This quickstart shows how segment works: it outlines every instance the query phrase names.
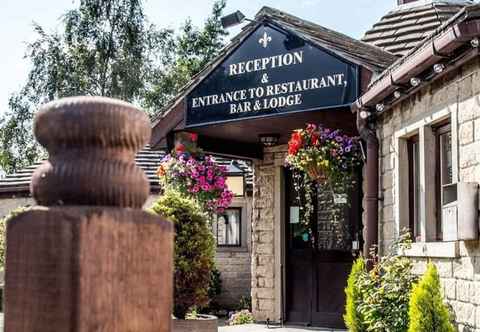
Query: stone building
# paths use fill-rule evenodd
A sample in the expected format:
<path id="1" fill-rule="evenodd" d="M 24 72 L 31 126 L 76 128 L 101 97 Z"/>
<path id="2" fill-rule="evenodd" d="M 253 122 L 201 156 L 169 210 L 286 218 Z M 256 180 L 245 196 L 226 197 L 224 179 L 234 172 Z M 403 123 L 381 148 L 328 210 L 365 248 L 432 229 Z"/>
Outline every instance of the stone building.
<path id="1" fill-rule="evenodd" d="M 379 189 L 380 197 L 378 227 L 380 253 L 388 252 L 390 243 L 405 228 L 410 229 L 414 239 L 413 247 L 404 254 L 414 259 L 416 272 L 424 273 L 428 260 L 434 262 L 438 267 L 445 296 L 453 308 L 460 331 L 480 331 L 480 260 L 478 186 L 480 182 L 480 60 L 478 51 L 480 32 L 480 6 L 472 5 L 461 9 L 454 17 L 446 21 L 372 82 L 367 90 L 357 101 L 354 109 L 366 119 L 375 124 L 379 145 Z"/>
<path id="2" fill-rule="evenodd" d="M 428 260 L 434 261 L 439 269 L 446 297 L 453 307 L 461 330 L 480 331 L 480 257 L 478 204 L 478 185 L 480 177 L 480 63 L 478 51 L 480 44 L 480 5 L 465 0 L 398 0 L 398 4 L 358 40 L 272 8 L 264 7 L 220 53 L 217 57 L 187 84 L 153 123 L 152 150 L 172 149 L 188 133 L 197 133 L 199 147 L 225 160 L 250 160 L 253 170 L 245 167 L 252 194 L 237 198 L 231 210 L 213 226 L 218 244 L 217 259 L 224 277 L 225 305 L 231 305 L 245 294 L 251 295 L 255 320 L 308 324 L 325 327 L 341 327 L 346 279 L 354 259 L 361 251 L 366 256 L 376 244 L 381 255 L 389 251 L 390 245 L 403 229 L 409 229 L 415 241 L 411 249 L 403 253 L 413 259 L 417 273 L 423 272 Z M 332 223 L 332 212 L 339 203 L 320 185 L 315 186 L 315 212 L 307 225 L 299 222 L 299 204 L 292 173 L 284 167 L 288 141 L 293 130 L 305 127 L 305 123 L 315 123 L 362 139 L 365 162 L 358 174 L 339 223 Z M 236 13 L 226 18 L 225 23 L 241 23 L 242 15 Z M 0 195 L 5 184 L 0 183 Z"/>
<path id="3" fill-rule="evenodd" d="M 254 168 L 252 221 L 251 293 L 255 318 L 259 321 L 282 321 L 332 327 L 342 327 L 343 289 L 353 259 L 361 248 L 366 255 L 371 247 L 378 244 L 380 253 L 385 253 L 403 228 L 410 228 L 417 242 L 406 254 L 418 262 L 417 269 L 420 273 L 429 257 L 438 263 L 449 299 L 454 307 L 460 327 L 476 328 L 479 320 L 477 283 L 478 227 L 478 207 L 475 203 L 479 146 L 476 127 L 478 46 L 478 6 L 471 1 L 451 0 L 398 0 L 398 5 L 383 17 L 359 41 L 280 11 L 265 6 L 242 30 L 212 63 L 196 76 L 172 102 L 164 115 L 154 123 L 153 147 L 174 146 L 183 132 L 197 132 L 200 146 L 212 152 L 253 159 Z M 292 176 L 284 166 L 288 140 L 292 131 L 310 122 L 362 137 L 366 160 L 355 189 L 348 197 L 349 209 L 343 220 L 346 232 L 334 232 L 329 215 L 333 203 L 317 185 L 316 212 L 306 231 L 299 226 Z M 328 246 L 329 240 L 344 238 L 344 247 Z"/>

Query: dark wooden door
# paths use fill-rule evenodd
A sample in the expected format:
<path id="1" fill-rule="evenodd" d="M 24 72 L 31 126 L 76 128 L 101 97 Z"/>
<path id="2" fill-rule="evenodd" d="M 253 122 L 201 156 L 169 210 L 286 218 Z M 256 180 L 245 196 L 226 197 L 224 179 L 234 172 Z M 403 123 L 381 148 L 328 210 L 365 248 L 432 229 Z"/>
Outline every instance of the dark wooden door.
<path id="1" fill-rule="evenodd" d="M 314 213 L 308 223 L 299 222 L 297 217 L 299 204 L 291 172 L 286 171 L 286 238 L 285 245 L 286 273 L 285 315 L 287 322 L 297 324 L 336 328 L 344 328 L 343 319 L 345 300 L 344 290 L 354 257 L 353 241 L 358 241 L 360 232 L 359 222 L 360 218 L 358 182 L 348 195 L 348 204 L 334 204 L 333 191 L 321 185 L 315 185 Z"/>

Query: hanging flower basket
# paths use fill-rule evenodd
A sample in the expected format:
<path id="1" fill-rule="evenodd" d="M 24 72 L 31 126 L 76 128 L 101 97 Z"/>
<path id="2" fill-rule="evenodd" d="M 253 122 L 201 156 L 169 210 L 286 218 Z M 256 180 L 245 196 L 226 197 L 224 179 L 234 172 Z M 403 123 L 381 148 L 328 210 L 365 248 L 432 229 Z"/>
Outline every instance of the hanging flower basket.
<path id="1" fill-rule="evenodd" d="M 357 138 L 345 135 L 339 130 L 332 130 L 328 128 L 318 127 L 313 124 L 308 124 L 306 129 L 299 129 L 294 131 L 288 144 L 288 154 L 286 160 L 287 166 L 294 170 L 303 172 L 308 174 L 311 179 L 315 181 L 346 181 L 352 173 L 355 167 L 360 165 L 360 151 Z"/>
<path id="2" fill-rule="evenodd" d="M 311 162 L 305 166 L 305 171 L 311 180 L 316 182 L 320 184 L 322 184 L 326 183 L 327 179 L 327 177 L 323 168 L 319 166 L 316 162 Z"/>
<path id="3" fill-rule="evenodd" d="M 353 182 L 353 174 L 355 170 L 361 163 L 359 143 L 357 138 L 348 136 L 344 134 L 339 130 L 333 130 L 312 124 L 308 124 L 305 129 L 299 129 L 294 131 L 288 144 L 288 154 L 286 158 L 286 166 L 290 168 L 297 176 L 294 177 L 296 190 L 298 195 L 297 199 L 302 207 L 303 214 L 302 219 L 308 223 L 311 213 L 313 213 L 313 192 L 309 189 L 313 181 L 323 187 L 331 191 L 333 204 L 339 201 L 337 198 L 340 194 L 345 196 Z"/>

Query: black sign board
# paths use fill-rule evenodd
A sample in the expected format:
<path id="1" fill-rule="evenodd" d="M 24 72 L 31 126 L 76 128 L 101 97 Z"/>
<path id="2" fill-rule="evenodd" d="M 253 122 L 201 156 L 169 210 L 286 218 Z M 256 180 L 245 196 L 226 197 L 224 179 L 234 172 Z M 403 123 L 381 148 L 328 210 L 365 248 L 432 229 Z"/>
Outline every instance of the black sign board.
<path id="1" fill-rule="evenodd" d="M 214 123 L 232 121 L 255 117 L 268 116 L 294 112 L 311 111 L 349 105 L 358 97 L 358 66 L 349 62 L 326 50 L 310 43 L 269 23 L 257 27 L 240 45 L 197 86 L 187 95 L 187 104 L 186 125 L 191 127 Z"/>

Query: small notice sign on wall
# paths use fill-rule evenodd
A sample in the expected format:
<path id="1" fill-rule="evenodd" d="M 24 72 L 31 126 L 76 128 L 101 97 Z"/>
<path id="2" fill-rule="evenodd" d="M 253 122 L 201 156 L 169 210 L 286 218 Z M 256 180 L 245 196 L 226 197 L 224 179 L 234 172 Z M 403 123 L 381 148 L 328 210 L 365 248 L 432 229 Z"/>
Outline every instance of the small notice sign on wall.
<path id="1" fill-rule="evenodd" d="M 291 206 L 290 209 L 290 223 L 292 224 L 296 224 L 300 222 L 300 210 L 299 206 Z"/>
<path id="2" fill-rule="evenodd" d="M 345 194 L 334 194 L 334 203 L 337 204 L 347 204 L 347 195 Z"/>

